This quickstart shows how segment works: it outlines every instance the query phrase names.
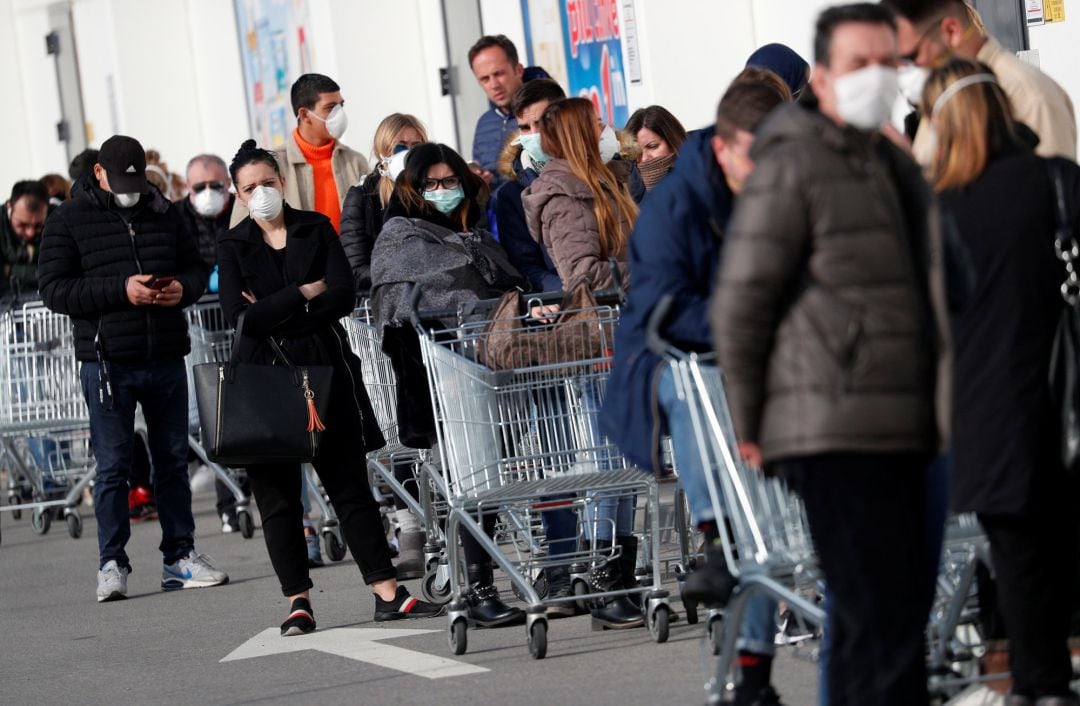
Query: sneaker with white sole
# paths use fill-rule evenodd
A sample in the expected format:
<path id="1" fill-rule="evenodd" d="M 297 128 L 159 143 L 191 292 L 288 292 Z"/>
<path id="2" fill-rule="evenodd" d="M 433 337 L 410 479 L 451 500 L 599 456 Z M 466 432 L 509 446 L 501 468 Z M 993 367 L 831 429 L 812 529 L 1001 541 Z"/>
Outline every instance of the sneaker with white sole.
<path id="1" fill-rule="evenodd" d="M 124 599 L 127 597 L 127 579 L 130 569 L 119 566 L 115 560 L 110 560 L 99 571 L 97 575 L 97 584 L 96 595 L 98 603 Z"/>
<path id="2" fill-rule="evenodd" d="M 164 565 L 161 586 L 163 591 L 168 591 L 192 588 L 210 587 L 228 583 L 228 575 L 212 566 L 204 555 L 199 554 L 192 550 L 187 556 L 172 564 Z"/>

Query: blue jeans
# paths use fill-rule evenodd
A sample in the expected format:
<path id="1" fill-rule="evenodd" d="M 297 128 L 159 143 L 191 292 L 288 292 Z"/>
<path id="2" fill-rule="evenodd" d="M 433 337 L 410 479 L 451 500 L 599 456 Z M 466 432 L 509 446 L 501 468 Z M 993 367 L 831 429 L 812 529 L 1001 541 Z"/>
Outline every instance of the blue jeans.
<path id="1" fill-rule="evenodd" d="M 162 533 L 160 548 L 166 564 L 174 563 L 193 549 L 194 521 L 191 508 L 191 492 L 187 466 L 188 434 L 188 394 L 187 379 L 183 359 L 131 364 L 107 363 L 113 395 L 111 410 L 103 407 L 98 392 L 99 362 L 84 362 L 79 373 L 89 412 L 91 441 L 97 464 L 94 505 L 98 526 L 100 567 L 113 559 L 122 567 L 131 567 L 124 547 L 131 534 L 127 502 L 134 443 L 136 405 L 141 404 L 146 422 L 152 470 L 151 477 Z"/>
<path id="2" fill-rule="evenodd" d="M 672 369 L 666 366 L 660 377 L 658 393 L 660 407 L 666 417 L 680 483 L 690 505 L 694 522 L 698 525 L 704 522 L 713 522 L 717 519 L 697 443 L 689 408 L 685 400 L 679 400 Z M 777 602 L 769 594 L 755 593 L 748 601 L 737 643 L 738 649 L 761 655 L 775 655 L 775 637 L 777 630 Z M 717 503 L 722 511 L 724 504 L 719 477 L 713 479 L 717 495 Z"/>
<path id="3" fill-rule="evenodd" d="M 633 494 L 621 494 L 601 493 L 593 496 L 587 507 L 587 538 L 608 542 L 613 542 L 613 529 L 616 537 L 633 535 L 636 498 Z M 591 378 L 580 378 L 575 386 L 578 393 L 583 423 L 583 447 L 593 449 L 587 453 L 587 465 L 594 465 L 598 471 L 619 470 L 623 466 L 613 455 L 612 448 L 600 431 L 598 417 L 602 401 L 601 383 Z"/>

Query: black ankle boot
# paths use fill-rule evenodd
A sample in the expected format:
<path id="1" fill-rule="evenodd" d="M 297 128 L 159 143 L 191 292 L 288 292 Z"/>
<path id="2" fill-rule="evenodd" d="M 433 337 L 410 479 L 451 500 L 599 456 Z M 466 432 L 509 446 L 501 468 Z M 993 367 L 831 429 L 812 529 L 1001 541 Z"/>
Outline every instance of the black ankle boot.
<path id="1" fill-rule="evenodd" d="M 573 597 L 573 589 L 570 576 L 570 569 L 566 566 L 550 566 L 545 569 L 548 583 L 548 592 L 546 596 L 550 599 Z M 576 604 L 572 601 L 563 601 L 548 605 L 545 611 L 548 618 L 571 617 L 577 614 Z"/>
<path id="2" fill-rule="evenodd" d="M 622 549 L 618 558 L 618 566 L 622 582 L 623 588 L 636 588 L 640 586 L 636 576 L 636 562 L 639 543 L 637 536 L 621 536 L 616 538 L 616 544 Z M 642 605 L 642 594 L 628 594 L 627 599 L 640 610 Z"/>
<path id="3" fill-rule="evenodd" d="M 499 590 L 494 586 L 492 564 L 471 564 L 467 566 L 469 589 L 464 596 L 469 607 L 469 617 L 479 627 L 496 627 L 520 622 L 524 620 L 525 614 L 521 609 L 509 606 L 499 599 Z"/>
<path id="4" fill-rule="evenodd" d="M 590 611 L 592 615 L 594 627 L 610 629 L 624 629 L 642 626 L 644 622 L 642 611 L 624 596 L 593 599 Z M 600 592 L 619 590 L 624 587 L 618 559 L 604 561 L 590 571 L 590 581 L 593 591 Z"/>
<path id="5" fill-rule="evenodd" d="M 723 607 L 727 604 L 738 582 L 728 569 L 724 553 L 719 549 L 711 548 L 706 551 L 706 560 L 704 565 L 699 567 L 688 575 L 683 585 L 682 595 L 684 599 L 690 600 L 703 605 Z"/>

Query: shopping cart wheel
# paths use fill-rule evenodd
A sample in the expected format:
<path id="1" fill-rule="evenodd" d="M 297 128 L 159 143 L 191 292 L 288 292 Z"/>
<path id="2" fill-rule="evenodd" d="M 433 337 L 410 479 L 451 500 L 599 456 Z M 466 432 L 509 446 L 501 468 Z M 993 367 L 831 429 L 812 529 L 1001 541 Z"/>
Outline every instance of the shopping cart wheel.
<path id="1" fill-rule="evenodd" d="M 722 647 L 722 632 L 721 618 L 717 616 L 709 618 L 706 627 L 706 639 L 708 640 L 713 655 L 716 656 L 720 655 Z"/>
<path id="2" fill-rule="evenodd" d="M 528 647 L 530 656 L 535 659 L 542 659 L 546 656 L 547 648 L 547 621 L 541 619 L 534 622 L 529 630 Z"/>
<path id="3" fill-rule="evenodd" d="M 426 602 L 442 605 L 449 601 L 451 594 L 450 582 L 446 581 L 444 586 L 439 585 L 439 576 L 438 571 L 439 565 L 437 564 L 424 575 L 421 586 L 421 594 Z"/>
<path id="4" fill-rule="evenodd" d="M 667 641 L 669 636 L 670 610 L 667 605 L 659 605 L 649 613 L 648 618 L 649 630 L 651 635 L 656 643 L 663 643 Z"/>
<path id="5" fill-rule="evenodd" d="M 249 539 L 253 537 L 255 529 L 251 512 L 244 510 L 237 513 L 237 519 L 241 536 L 245 539 Z"/>
<path id="6" fill-rule="evenodd" d="M 82 536 L 83 526 L 81 517 L 76 511 L 72 511 L 67 514 L 65 518 L 69 535 L 73 539 L 78 539 Z"/>
<path id="7" fill-rule="evenodd" d="M 467 620 L 464 618 L 458 618 L 451 624 L 448 635 L 450 647 L 454 655 L 459 656 L 464 654 L 467 650 Z"/>
<path id="8" fill-rule="evenodd" d="M 686 619 L 688 624 L 693 625 L 699 623 L 698 606 L 697 602 L 684 600 L 683 605 L 686 612 Z"/>
<path id="9" fill-rule="evenodd" d="M 11 505 L 17 505 L 21 503 L 21 500 L 17 494 L 13 493 L 8 496 L 8 503 Z M 14 520 L 20 520 L 22 516 L 22 510 L 13 510 L 11 514 Z"/>
<path id="10" fill-rule="evenodd" d="M 49 530 L 52 518 L 50 508 L 35 508 L 31 514 L 31 526 L 34 533 L 40 535 L 46 534 Z"/>
<path id="11" fill-rule="evenodd" d="M 341 539 L 333 532 L 327 532 L 324 536 L 324 543 L 326 554 L 330 560 L 335 562 L 343 560 L 346 553 L 346 549 Z"/>

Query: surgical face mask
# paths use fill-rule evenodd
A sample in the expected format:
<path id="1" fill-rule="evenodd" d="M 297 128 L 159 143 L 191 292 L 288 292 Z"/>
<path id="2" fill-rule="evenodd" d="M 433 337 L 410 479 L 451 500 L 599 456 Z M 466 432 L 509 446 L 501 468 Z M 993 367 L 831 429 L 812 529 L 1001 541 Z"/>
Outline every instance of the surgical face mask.
<path id="1" fill-rule="evenodd" d="M 464 199 L 464 195 L 463 188 L 459 186 L 452 189 L 442 189 L 431 191 L 425 191 L 423 194 L 424 199 L 430 203 L 443 214 L 447 216 L 454 212 Z"/>
<path id="2" fill-rule="evenodd" d="M 117 205 L 122 208 L 130 208 L 135 206 L 140 200 L 141 194 L 137 192 L 131 193 L 117 193 L 113 192 L 113 197 Z"/>
<path id="3" fill-rule="evenodd" d="M 538 131 L 519 135 L 512 144 L 520 145 L 531 160 L 532 164 L 538 168 L 550 161 L 551 156 L 544 151 L 541 144 L 541 135 Z"/>
<path id="4" fill-rule="evenodd" d="M 348 119 L 342 104 L 336 104 L 325 119 L 318 115 L 313 111 L 309 111 L 309 115 L 325 123 L 327 131 L 333 139 L 337 140 L 343 135 L 348 126 Z"/>
<path id="5" fill-rule="evenodd" d="M 384 158 L 378 167 L 378 171 L 380 175 L 393 181 L 395 181 L 404 169 L 409 150 L 397 151 L 394 155 Z"/>
<path id="6" fill-rule="evenodd" d="M 835 78 L 836 109 L 838 114 L 846 123 L 863 130 L 876 130 L 890 118 L 899 89 L 897 69 L 878 65 L 871 65 L 853 72 Z"/>
<path id="7" fill-rule="evenodd" d="M 274 188 L 265 186 L 259 186 L 254 189 L 249 198 L 247 206 L 252 217 L 259 220 L 270 221 L 277 217 L 281 212 L 283 207 L 283 198 L 281 192 Z"/>
<path id="8" fill-rule="evenodd" d="M 929 76 L 929 70 L 912 64 L 908 64 L 900 68 L 897 75 L 900 91 L 908 103 L 912 106 L 919 106 L 925 85 Z"/>
<path id="9" fill-rule="evenodd" d="M 599 143 L 599 149 L 602 160 L 605 164 L 621 152 L 621 146 L 617 136 L 614 130 L 611 126 L 605 126 L 600 136 Z"/>
<path id="10" fill-rule="evenodd" d="M 192 204 L 196 212 L 203 217 L 212 217 L 218 215 L 224 208 L 226 201 L 226 197 L 224 192 L 213 188 L 207 187 L 194 194 L 192 198 Z"/>

